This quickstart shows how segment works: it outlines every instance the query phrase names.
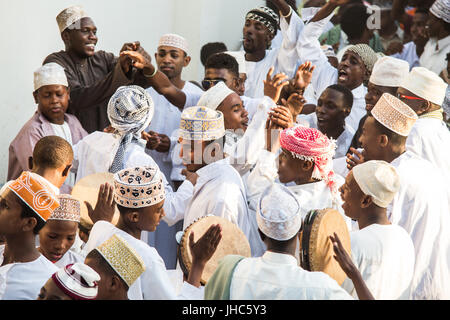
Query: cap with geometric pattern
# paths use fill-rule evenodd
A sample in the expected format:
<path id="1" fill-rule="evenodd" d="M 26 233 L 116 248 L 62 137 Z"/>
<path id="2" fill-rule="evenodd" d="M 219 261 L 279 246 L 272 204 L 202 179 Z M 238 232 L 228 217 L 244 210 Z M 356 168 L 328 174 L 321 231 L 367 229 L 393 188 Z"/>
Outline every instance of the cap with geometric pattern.
<path id="1" fill-rule="evenodd" d="M 60 206 L 54 210 L 52 214 L 50 215 L 49 220 L 64 220 L 69 221 L 80 222 L 80 213 L 81 211 L 80 206 L 80 202 L 74 198 L 70 195 L 66 194 L 62 194 L 57 196 Z"/>

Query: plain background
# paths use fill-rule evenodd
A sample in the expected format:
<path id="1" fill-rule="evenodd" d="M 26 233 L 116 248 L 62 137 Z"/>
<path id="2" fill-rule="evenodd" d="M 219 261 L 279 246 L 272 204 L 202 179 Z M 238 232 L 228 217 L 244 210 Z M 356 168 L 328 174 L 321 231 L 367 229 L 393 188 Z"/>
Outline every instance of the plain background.
<path id="1" fill-rule="evenodd" d="M 98 42 L 95 50 L 104 50 L 118 55 L 123 43 L 138 40 L 153 58 L 160 36 L 166 33 L 176 33 L 188 39 L 192 61 L 184 71 L 182 76 L 184 80 L 201 80 L 204 72 L 200 60 L 200 49 L 205 43 L 220 41 L 225 43 L 230 51 L 239 49 L 246 12 L 255 7 L 264 5 L 265 1 L 261 0 L 111 0 L 79 0 L 75 1 L 61 0 L 0 0 L 0 41 L 1 54 L 0 105 L 1 111 L 0 126 L 2 135 L 0 146 L 0 184 L 5 183 L 8 166 L 8 151 L 9 145 L 24 124 L 31 118 L 37 107 L 32 96 L 33 86 L 33 72 L 40 66 L 47 55 L 64 49 L 64 45 L 61 39 L 55 17 L 61 10 L 73 5 L 82 5 L 95 22 L 98 30 Z"/>

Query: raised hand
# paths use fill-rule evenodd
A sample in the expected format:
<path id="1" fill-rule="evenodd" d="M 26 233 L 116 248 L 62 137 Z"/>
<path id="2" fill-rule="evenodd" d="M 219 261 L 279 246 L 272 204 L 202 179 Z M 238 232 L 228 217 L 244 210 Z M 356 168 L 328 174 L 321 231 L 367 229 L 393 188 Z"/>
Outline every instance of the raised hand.
<path id="1" fill-rule="evenodd" d="M 120 58 L 124 59 L 128 58 L 132 60 L 132 65 L 138 69 L 144 70 L 145 72 L 145 69 L 153 69 L 154 72 L 154 67 L 151 63 L 151 58 L 147 53 L 147 55 L 137 51 L 133 51 L 127 50 L 126 51 L 122 51 L 120 54 Z"/>
<path id="2" fill-rule="evenodd" d="M 306 101 L 302 95 L 298 93 L 294 92 L 289 97 L 287 101 L 283 99 L 282 100 L 282 104 L 290 109 L 292 114 L 298 115 L 302 112 L 304 104 L 306 103 Z"/>
<path id="3" fill-rule="evenodd" d="M 294 125 L 293 117 L 288 107 L 284 106 L 278 106 L 272 110 L 269 114 L 270 120 L 272 123 L 272 129 L 284 129 L 295 126 Z"/>
<path id="4" fill-rule="evenodd" d="M 342 245 L 342 244 L 339 238 L 336 233 L 332 233 L 335 235 L 330 235 L 329 238 L 333 245 L 334 257 L 337 262 L 338 262 L 342 269 L 350 279 L 354 278 L 355 275 L 358 270 L 354 264 L 351 258 L 346 251 Z"/>
<path id="5" fill-rule="evenodd" d="M 283 73 L 276 74 L 272 79 L 272 75 L 274 71 L 274 67 L 272 66 L 269 70 L 266 77 L 266 80 L 262 81 L 264 82 L 264 95 L 269 97 L 270 98 L 276 103 L 277 103 L 280 97 L 281 91 L 284 86 L 290 84 L 288 83 L 290 82 L 286 81 L 288 77 Z"/>
<path id="6" fill-rule="evenodd" d="M 114 215 L 115 210 L 114 191 L 113 186 L 108 183 L 100 185 L 97 201 L 96 205 L 94 210 L 89 202 L 85 201 L 88 211 L 88 215 L 94 224 L 98 221 L 102 220 L 106 221 L 111 222 Z"/>
<path id="7" fill-rule="evenodd" d="M 351 171 L 353 167 L 362 163 L 366 161 L 365 160 L 363 154 L 356 149 L 352 147 L 351 146 L 350 151 L 354 154 L 347 153 L 347 158 L 346 160 L 347 164 L 347 168 Z M 356 158 L 355 156 L 356 154 Z"/>
<path id="8" fill-rule="evenodd" d="M 270 152 L 275 153 L 279 150 L 280 146 L 279 139 L 279 134 L 283 128 L 279 125 L 272 121 L 271 122 L 271 117 L 269 113 L 268 119 L 267 119 L 265 128 L 266 130 L 266 150 Z M 277 108 L 275 108 L 271 110 L 275 110 Z"/>
<path id="9" fill-rule="evenodd" d="M 186 180 L 190 181 L 192 184 L 193 185 L 195 186 L 196 183 L 198 178 L 198 174 L 194 172 L 188 171 L 187 169 L 183 169 L 180 173 L 186 177 Z"/>
<path id="10" fill-rule="evenodd" d="M 302 93 L 310 83 L 312 78 L 312 74 L 315 68 L 315 66 L 313 66 L 311 62 L 307 61 L 299 66 L 296 72 L 293 83 L 295 91 L 299 91 Z"/>
<path id="11" fill-rule="evenodd" d="M 189 245 L 192 256 L 192 261 L 203 265 L 207 263 L 212 256 L 216 250 L 219 243 L 222 237 L 221 230 L 222 232 L 222 227 L 218 224 L 214 225 L 211 225 L 202 237 L 196 242 L 194 240 L 194 232 L 191 232 L 189 239 Z"/>

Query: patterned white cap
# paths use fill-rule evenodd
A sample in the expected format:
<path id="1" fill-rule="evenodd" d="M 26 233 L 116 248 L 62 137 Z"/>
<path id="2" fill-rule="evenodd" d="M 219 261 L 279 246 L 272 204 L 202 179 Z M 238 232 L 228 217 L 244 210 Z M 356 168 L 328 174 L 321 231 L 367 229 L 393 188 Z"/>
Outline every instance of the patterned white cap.
<path id="1" fill-rule="evenodd" d="M 100 281 L 100 277 L 98 273 L 90 267 L 82 263 L 76 263 L 74 264 L 70 264 L 62 268 L 53 274 L 52 278 L 56 285 L 66 294 L 74 300 L 93 300 L 96 298 L 98 290 L 98 281 Z"/>
<path id="2" fill-rule="evenodd" d="M 372 197 L 373 202 L 380 207 L 385 208 L 391 203 L 396 193 L 400 187 L 400 182 L 399 177 L 394 167 L 385 161 L 377 160 L 371 160 L 356 166 L 352 169 L 354 178 L 363 193 Z"/>
<path id="3" fill-rule="evenodd" d="M 204 106 L 215 111 L 219 105 L 223 102 L 223 100 L 231 94 L 235 93 L 233 90 L 229 89 L 225 83 L 221 81 L 204 92 L 200 98 L 197 104 L 200 106 Z"/>
<path id="4" fill-rule="evenodd" d="M 447 23 L 450 23 L 450 0 L 436 0 L 433 4 L 430 9 L 430 12 L 438 18 L 443 20 Z"/>
<path id="5" fill-rule="evenodd" d="M 218 139 L 225 135 L 224 118 L 223 113 L 219 111 L 210 109 L 204 106 L 195 106 L 193 107 L 185 108 L 181 115 L 179 135 L 182 139 L 202 141 L 210 141 Z"/>
<path id="6" fill-rule="evenodd" d="M 114 174 L 114 190 L 115 194 L 114 197 L 117 204 L 129 208 L 138 208 L 147 207 L 159 203 L 165 199 L 165 189 L 161 172 L 157 166 L 155 167 L 134 167 L 121 170 Z"/>
<path id="7" fill-rule="evenodd" d="M 286 187 L 275 182 L 274 184 L 265 189 L 260 198 L 258 204 L 256 218 L 259 229 L 269 238 L 281 241 L 288 240 L 295 236 L 299 232 L 302 222 L 300 210 L 300 205 L 295 195 Z"/>
<path id="8" fill-rule="evenodd" d="M 117 234 L 115 234 L 95 249 L 98 251 L 112 268 L 123 280 L 129 287 L 136 281 L 145 270 L 145 264 L 141 257 L 122 237 Z"/>
<path id="9" fill-rule="evenodd" d="M 69 26 L 73 24 L 75 22 L 83 18 L 88 17 L 87 13 L 81 5 L 74 5 L 63 10 L 57 15 L 56 19 L 59 29 L 61 33 Z"/>
<path id="10" fill-rule="evenodd" d="M 399 87 L 401 87 L 408 90 L 414 94 L 424 99 L 441 106 L 444 101 L 446 93 L 447 85 L 443 80 L 443 79 L 433 72 L 423 67 L 414 67 L 411 71 L 403 80 Z"/>
<path id="11" fill-rule="evenodd" d="M 179 35 L 175 34 L 164 34 L 160 39 L 158 45 L 158 47 L 163 46 L 169 46 L 177 48 L 183 50 L 187 55 L 188 53 L 188 43 L 186 39 Z"/>
<path id="12" fill-rule="evenodd" d="M 63 67 L 56 63 L 52 62 L 43 65 L 34 72 L 34 92 L 43 86 L 48 85 L 63 85 L 68 87 L 68 83 L 66 75 Z"/>
<path id="13" fill-rule="evenodd" d="M 80 222 L 80 217 L 81 211 L 80 206 L 80 202 L 74 198 L 70 195 L 66 194 L 62 194 L 57 196 L 60 206 L 53 211 L 48 220 L 62 220 Z"/>
<path id="14" fill-rule="evenodd" d="M 234 57 L 238 63 L 239 73 L 243 73 L 246 74 L 245 59 L 245 52 L 243 51 L 227 51 L 223 53 L 225 53 L 229 55 Z"/>
<path id="15" fill-rule="evenodd" d="M 379 122 L 386 127 L 392 131 L 400 135 L 404 136 L 408 136 L 415 122 L 418 118 L 417 114 L 407 105 L 395 97 L 387 93 L 384 93 L 375 105 L 371 112 L 372 116 Z"/>
<path id="16" fill-rule="evenodd" d="M 408 76 L 409 70 L 409 63 L 404 60 L 399 59 L 388 56 L 386 56 L 378 59 L 374 65 L 369 81 L 375 85 L 381 86 L 394 87 L 399 87 L 404 78 Z"/>

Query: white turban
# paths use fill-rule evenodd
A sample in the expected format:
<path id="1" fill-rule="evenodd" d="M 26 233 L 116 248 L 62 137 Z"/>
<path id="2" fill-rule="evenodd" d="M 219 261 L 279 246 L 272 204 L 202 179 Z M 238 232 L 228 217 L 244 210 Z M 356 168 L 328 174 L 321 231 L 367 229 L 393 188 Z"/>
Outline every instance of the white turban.
<path id="1" fill-rule="evenodd" d="M 394 87 L 399 87 L 405 77 L 406 78 L 409 72 L 409 63 L 404 60 L 399 59 L 388 56 L 385 56 L 378 59 L 374 65 L 369 81 L 375 85 L 381 86 Z"/>
<path id="2" fill-rule="evenodd" d="M 177 48 L 183 50 L 187 55 L 188 53 L 188 45 L 187 40 L 179 35 L 175 34 L 164 34 L 160 39 L 158 45 L 158 47 L 163 46 L 169 46 Z"/>
<path id="3" fill-rule="evenodd" d="M 225 53 L 229 55 L 234 57 L 238 63 L 239 73 L 243 73 L 246 74 L 245 60 L 245 56 L 244 51 L 227 51 L 223 53 Z"/>
<path id="4" fill-rule="evenodd" d="M 78 5 L 74 5 L 63 10 L 57 15 L 56 19 L 59 29 L 61 33 L 69 26 L 83 18 L 88 17 L 87 13 L 82 6 Z"/>
<path id="5" fill-rule="evenodd" d="M 447 23 L 450 23 L 450 0 L 436 0 L 433 4 L 430 9 L 430 12 L 438 18 L 443 20 Z"/>
<path id="6" fill-rule="evenodd" d="M 235 92 L 227 87 L 227 85 L 222 81 L 221 81 L 203 93 L 199 100 L 197 104 L 199 106 L 204 106 L 215 111 L 219 105 L 223 102 L 226 97 Z"/>
<path id="7" fill-rule="evenodd" d="M 98 290 L 98 282 L 100 281 L 100 277 L 98 273 L 90 267 L 82 263 L 77 263 L 73 264 L 70 264 L 60 269 L 51 276 L 55 284 L 66 294 L 74 300 L 93 300 L 96 298 Z"/>
<path id="8" fill-rule="evenodd" d="M 438 75 L 431 71 L 423 67 L 414 67 L 411 71 L 403 80 L 400 87 L 406 89 L 419 97 L 441 106 L 444 101 L 446 93 L 447 85 Z"/>
<path id="9" fill-rule="evenodd" d="M 274 183 L 263 191 L 259 201 L 256 218 L 258 226 L 262 233 L 269 237 L 269 238 L 281 241 L 288 240 L 295 236 L 300 230 L 302 222 L 300 211 L 300 205 L 295 195 L 286 187 L 278 183 Z"/>
<path id="10" fill-rule="evenodd" d="M 392 201 L 400 186 L 400 182 L 399 177 L 394 167 L 385 161 L 375 160 L 371 160 L 356 166 L 352 169 L 354 178 L 363 193 L 372 197 L 373 202 L 379 207 L 386 208 Z"/>
<path id="11" fill-rule="evenodd" d="M 52 62 L 44 65 L 37 69 L 34 73 L 34 92 L 43 86 L 50 85 L 63 85 L 68 87 L 68 83 L 66 75 L 63 67 L 56 63 Z"/>

